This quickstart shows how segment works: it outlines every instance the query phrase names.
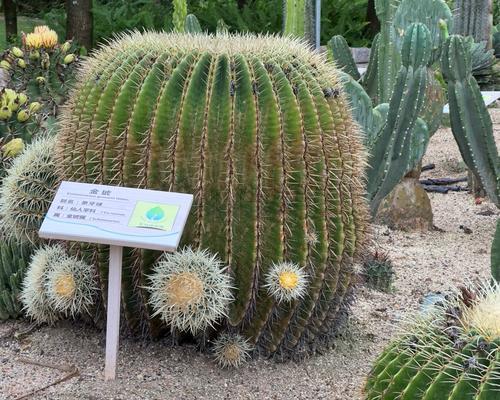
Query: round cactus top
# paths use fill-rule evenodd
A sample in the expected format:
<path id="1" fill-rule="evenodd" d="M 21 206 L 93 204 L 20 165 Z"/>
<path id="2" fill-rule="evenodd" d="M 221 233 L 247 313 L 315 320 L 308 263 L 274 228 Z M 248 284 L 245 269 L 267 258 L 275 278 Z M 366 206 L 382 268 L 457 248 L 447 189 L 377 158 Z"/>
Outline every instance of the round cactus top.
<path id="1" fill-rule="evenodd" d="M 188 54 L 208 53 L 212 55 L 226 55 L 230 57 L 238 55 L 257 58 L 264 62 L 271 61 L 279 63 L 291 62 L 312 67 L 321 77 L 329 82 L 338 82 L 334 64 L 326 59 L 326 55 L 313 52 L 301 39 L 271 35 L 235 34 L 195 34 L 152 32 L 134 32 L 117 35 L 115 39 L 110 41 L 94 52 L 82 69 L 85 74 L 96 72 L 113 59 L 119 54 L 131 54 L 135 52 L 144 52 L 156 57 L 167 53 L 175 57 L 182 57 Z"/>

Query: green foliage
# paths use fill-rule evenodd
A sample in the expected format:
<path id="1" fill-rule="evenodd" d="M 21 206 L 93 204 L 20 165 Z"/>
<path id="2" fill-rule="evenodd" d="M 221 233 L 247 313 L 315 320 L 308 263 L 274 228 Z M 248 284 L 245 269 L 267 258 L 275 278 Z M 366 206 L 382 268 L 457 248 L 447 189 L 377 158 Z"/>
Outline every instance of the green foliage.
<path id="1" fill-rule="evenodd" d="M 374 363 L 367 380 L 364 390 L 365 400 L 387 400 L 391 399 L 410 400 L 450 399 L 479 400 L 497 399 L 499 394 L 500 344 L 500 331 L 498 323 L 498 311 L 500 307 L 500 286 L 485 284 L 479 287 L 461 288 L 461 295 L 451 295 L 443 303 L 437 304 L 423 315 L 416 316 L 406 329 L 406 333 L 402 335 L 390 344 Z"/>
<path id="2" fill-rule="evenodd" d="M 183 235 L 183 244 L 216 253 L 229 270 L 235 288 L 226 319 L 214 328 L 221 333 L 227 326 L 231 332 L 240 334 L 261 352 L 285 357 L 295 354 L 298 347 L 304 351 L 331 341 L 339 316 L 344 312 L 354 276 L 351 264 L 363 243 L 367 214 L 362 184 L 363 154 L 349 109 L 339 91 L 337 72 L 332 65 L 297 42 L 284 38 L 174 35 L 155 33 L 133 33 L 114 42 L 90 58 L 61 120 L 56 151 L 62 179 L 193 193 L 195 201 Z M 124 318 L 134 332 L 159 334 L 162 322 L 147 305 L 151 296 L 145 286 L 159 253 L 137 249 L 125 249 L 122 285 Z M 83 245 L 82 253 L 98 263 L 102 292 L 106 294 L 107 256 L 104 246 Z M 296 288 L 294 296 L 276 296 L 276 286 L 285 271 L 272 265 L 293 265 L 305 273 L 282 284 L 284 288 Z M 274 286 L 270 294 L 270 279 Z"/>
<path id="3" fill-rule="evenodd" d="M 377 251 L 376 252 L 363 260 L 362 269 L 362 275 L 367 286 L 380 291 L 388 293 L 393 290 L 393 286 L 395 274 L 392 263 L 388 255 Z"/>
<path id="4" fill-rule="evenodd" d="M 452 131 L 463 158 L 468 167 L 479 177 L 487 194 L 496 205 L 500 205 L 500 161 L 494 138 L 491 118 L 482 98 L 478 84 L 472 75 L 471 42 L 463 37 L 452 34 L 445 44 L 442 55 L 441 68 L 448 85 L 448 93 L 450 108 L 450 118 Z"/>
<path id="5" fill-rule="evenodd" d="M 23 245 L 11 241 L 7 241 L 2 237 L 0 241 L 0 320 L 4 320 L 10 318 L 15 318 L 20 315 L 22 306 L 19 299 L 19 295 L 21 290 L 21 285 L 24 278 L 32 249 L 30 245 Z"/>

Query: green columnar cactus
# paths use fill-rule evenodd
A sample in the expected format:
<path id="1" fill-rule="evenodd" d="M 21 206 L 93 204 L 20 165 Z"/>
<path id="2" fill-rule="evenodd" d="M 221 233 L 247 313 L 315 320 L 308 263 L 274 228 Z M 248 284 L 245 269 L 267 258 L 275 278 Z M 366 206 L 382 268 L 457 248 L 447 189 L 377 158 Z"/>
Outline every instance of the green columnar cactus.
<path id="1" fill-rule="evenodd" d="M 497 220 L 497 225 L 493 242 L 491 250 L 491 270 L 493 278 L 500 284 L 500 219 Z"/>
<path id="2" fill-rule="evenodd" d="M 328 43 L 328 52 L 329 58 L 335 62 L 338 67 L 351 76 L 357 81 L 360 79 L 360 75 L 350 49 L 347 42 L 341 35 L 338 35 L 331 38 L 331 39 Z"/>
<path id="3" fill-rule="evenodd" d="M 291 36 L 303 38 L 311 45 L 315 43 L 315 15 L 314 0 L 283 0 L 283 34 L 287 36 Z"/>
<path id="4" fill-rule="evenodd" d="M 201 25 L 200 25 L 199 21 L 196 16 L 192 14 L 188 14 L 186 17 L 185 21 L 184 30 L 186 33 L 196 34 L 197 33 L 201 33 L 202 31 Z"/>
<path id="5" fill-rule="evenodd" d="M 433 54 L 431 58 L 431 62 L 437 61 L 439 56 L 441 46 L 446 38 L 441 32 L 439 24 L 440 20 L 451 29 L 453 19 L 452 12 L 444 0 L 401 0 L 394 17 L 393 23 L 397 33 L 397 43 L 399 48 L 402 43 L 402 39 L 408 26 L 413 23 L 424 23 L 429 30 L 431 35 Z"/>
<path id="6" fill-rule="evenodd" d="M 18 297 L 20 293 L 22 281 L 24 277 L 32 250 L 31 246 L 20 244 L 5 240 L 5 238 L 1 238 L 0 247 L 0 320 L 18 317 L 21 313 L 22 306 Z"/>
<path id="7" fill-rule="evenodd" d="M 185 25 L 187 14 L 187 4 L 186 0 L 173 0 L 174 11 L 172 16 L 174 28 L 175 32 L 181 32 L 181 33 L 185 31 Z"/>
<path id="8" fill-rule="evenodd" d="M 372 52 L 375 52 L 371 57 L 369 70 L 364 78 L 364 85 L 375 104 L 387 103 L 390 100 L 394 86 L 396 82 L 396 77 L 401 63 L 399 50 L 397 49 L 396 42 L 397 33 L 392 24 L 393 17 L 399 0 L 375 0 L 376 11 L 381 25 L 381 29 L 376 41 L 372 48 Z"/>
<path id="9" fill-rule="evenodd" d="M 412 24 L 405 34 L 401 56 L 403 64 L 398 74 L 397 79 L 389 105 L 386 122 L 382 129 L 373 139 L 369 146 L 370 155 L 367 173 L 367 189 L 372 215 L 375 214 L 382 199 L 386 196 L 411 168 L 413 163 L 412 144 L 419 142 L 414 139 L 416 122 L 423 107 L 426 88 L 427 71 L 426 66 L 430 58 L 431 48 L 430 33 L 423 24 Z"/>
<path id="10" fill-rule="evenodd" d="M 362 184 L 363 156 L 357 129 L 340 88 L 337 71 L 319 55 L 312 53 L 297 41 L 275 37 L 182 35 L 149 33 L 133 33 L 113 42 L 92 57 L 81 72 L 78 84 L 61 120 L 56 152 L 62 179 L 193 193 L 195 200 L 181 242 L 217 254 L 228 268 L 235 288 L 226 323 L 231 332 L 241 334 L 265 354 L 293 352 L 298 344 L 304 348 L 330 334 L 331 321 L 345 311 L 345 302 L 353 277 L 351 263 L 363 240 L 367 216 Z M 151 320 L 145 277 L 150 275 L 157 253 L 135 249 L 125 249 L 123 275 L 124 313 L 131 327 L 155 332 L 160 320 Z M 308 279 L 302 280 L 291 270 L 283 270 L 278 279 L 286 290 L 305 284 L 304 294 L 285 301 L 274 296 L 264 284 L 276 265 L 284 262 L 298 266 Z M 103 292 L 107 281 L 106 251 L 101 246 L 89 255 L 99 265 Z"/>
<path id="11" fill-rule="evenodd" d="M 366 400 L 429 400 L 434 399 L 491 400 L 498 399 L 500 394 L 500 326 L 498 322 L 500 310 L 500 287 L 496 285 L 485 285 L 479 288 L 463 288 L 461 298 L 457 295 L 443 305 L 437 305 L 425 315 L 417 317 L 416 321 L 408 327 L 408 333 L 394 341 L 379 357 L 372 368 L 367 381 L 364 392 Z"/>
<path id="12" fill-rule="evenodd" d="M 493 202 L 498 205 L 500 204 L 500 161 L 494 138 L 491 118 L 485 105 L 478 85 L 471 73 L 471 63 L 470 42 L 458 35 L 452 35 L 446 42 L 442 53 L 441 66 L 443 74 L 448 83 L 448 93 L 450 108 L 450 118 L 452 131 L 463 158 L 468 167 L 480 178 L 486 192 Z"/>
<path id="13" fill-rule="evenodd" d="M 455 3 L 454 24 L 454 28 L 453 32 L 465 36 L 471 36 L 477 43 L 485 42 L 488 44 L 488 48 L 491 48 L 491 39 L 493 24 L 493 13 L 492 0 L 456 0 Z"/>

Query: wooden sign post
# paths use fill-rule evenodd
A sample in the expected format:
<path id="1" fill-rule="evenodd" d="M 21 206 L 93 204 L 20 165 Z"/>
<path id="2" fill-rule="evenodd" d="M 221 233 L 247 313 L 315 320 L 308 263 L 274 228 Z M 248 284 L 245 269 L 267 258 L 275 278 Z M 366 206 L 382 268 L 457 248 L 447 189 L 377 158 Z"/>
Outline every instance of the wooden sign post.
<path id="1" fill-rule="evenodd" d="M 110 245 L 106 337 L 105 380 L 115 380 L 119 338 L 121 283 L 123 246 L 168 251 L 175 251 L 178 245 L 192 205 L 193 195 L 187 194 L 81 183 L 63 181 L 60 186 L 46 215 L 39 232 L 41 238 L 97 243 Z"/>

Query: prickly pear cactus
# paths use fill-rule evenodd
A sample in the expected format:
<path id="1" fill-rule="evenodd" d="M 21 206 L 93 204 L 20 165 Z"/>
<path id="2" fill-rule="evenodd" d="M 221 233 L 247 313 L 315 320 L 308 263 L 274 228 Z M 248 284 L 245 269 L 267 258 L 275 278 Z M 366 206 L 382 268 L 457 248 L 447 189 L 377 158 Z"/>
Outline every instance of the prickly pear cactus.
<path id="1" fill-rule="evenodd" d="M 183 237 L 183 243 L 218 254 L 228 268 L 234 287 L 228 318 L 218 328 L 240 333 L 263 354 L 285 354 L 306 351 L 313 342 L 327 341 L 345 306 L 353 276 L 352 262 L 363 240 L 367 216 L 362 185 L 363 155 L 357 129 L 341 90 L 337 70 L 298 42 L 283 38 L 162 34 L 134 33 L 122 37 L 96 53 L 80 72 L 79 83 L 63 115 L 56 151 L 62 177 L 71 180 L 192 193 L 195 199 Z M 145 280 L 159 254 L 136 249 L 127 249 L 124 255 L 123 286 L 125 315 L 132 329 L 153 333 L 158 331 L 158 321 L 151 318 Z M 99 265 L 104 294 L 107 278 L 106 248 L 100 247 L 89 255 Z M 289 292 L 290 296 L 274 296 L 268 285 L 275 278 L 278 285 Z M 291 270 L 281 268 L 284 262 Z"/>
<path id="2" fill-rule="evenodd" d="M 500 398 L 500 327 L 499 323 L 500 311 L 500 286 L 486 284 L 478 288 L 462 288 L 460 298 L 456 295 L 424 316 L 420 316 L 409 328 L 407 333 L 391 344 L 376 361 L 369 375 L 365 390 L 366 400 L 386 400 L 390 399 L 411 400 L 436 399 L 491 400 Z"/>

